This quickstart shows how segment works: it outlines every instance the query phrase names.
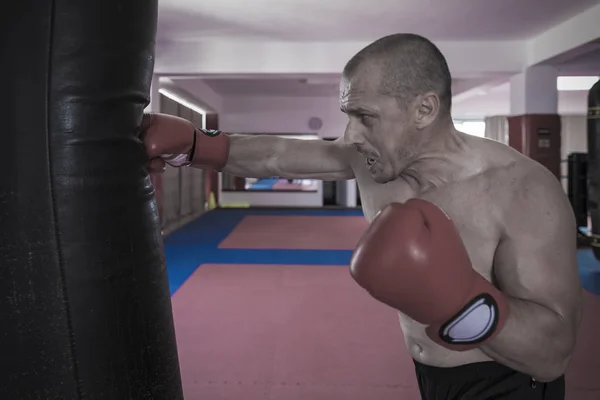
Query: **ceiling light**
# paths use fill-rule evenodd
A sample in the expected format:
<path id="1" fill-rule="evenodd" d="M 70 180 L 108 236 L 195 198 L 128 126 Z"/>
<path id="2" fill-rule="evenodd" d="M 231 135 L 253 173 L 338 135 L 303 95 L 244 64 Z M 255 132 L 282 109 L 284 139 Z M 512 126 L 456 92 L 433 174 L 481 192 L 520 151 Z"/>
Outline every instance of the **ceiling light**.
<path id="1" fill-rule="evenodd" d="M 279 136 L 288 139 L 310 140 L 317 140 L 321 138 L 317 135 L 277 135 Z"/>
<path id="2" fill-rule="evenodd" d="M 163 88 L 159 89 L 159 93 L 172 100 L 198 113 L 204 116 L 207 114 L 207 111 L 196 105 L 182 98 L 170 91 Z"/>

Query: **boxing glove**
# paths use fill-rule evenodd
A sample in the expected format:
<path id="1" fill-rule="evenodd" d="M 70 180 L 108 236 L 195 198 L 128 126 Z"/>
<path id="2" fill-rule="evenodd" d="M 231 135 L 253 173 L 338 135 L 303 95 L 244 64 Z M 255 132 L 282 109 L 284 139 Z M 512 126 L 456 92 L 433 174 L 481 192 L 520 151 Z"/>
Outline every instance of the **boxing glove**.
<path id="1" fill-rule="evenodd" d="M 158 158 L 175 167 L 188 166 L 204 169 L 222 170 L 226 164 L 229 154 L 230 143 L 229 136 L 217 130 L 196 129 L 190 121 L 171 115 L 154 113 L 144 115 L 140 137 L 144 143 L 148 155 L 151 160 Z"/>
<path id="2" fill-rule="evenodd" d="M 460 351 L 472 349 L 493 338 L 502 328 L 508 314 L 507 298 L 494 286 L 474 270 L 465 247 L 455 226 L 448 216 L 436 205 L 421 199 L 412 199 L 404 203 L 393 203 L 380 212 L 359 241 L 351 260 L 350 270 L 353 278 L 376 299 L 394 308 L 416 321 L 426 326 L 427 335 L 435 342 L 450 349 Z"/>

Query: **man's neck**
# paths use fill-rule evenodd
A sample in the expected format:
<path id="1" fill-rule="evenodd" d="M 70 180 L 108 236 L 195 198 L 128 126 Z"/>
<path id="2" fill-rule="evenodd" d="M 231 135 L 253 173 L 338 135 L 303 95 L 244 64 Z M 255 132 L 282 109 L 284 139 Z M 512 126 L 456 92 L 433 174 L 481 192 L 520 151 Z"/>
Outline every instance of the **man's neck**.
<path id="1" fill-rule="evenodd" d="M 445 184 L 463 179 L 473 174 L 473 165 L 476 161 L 473 154 L 469 154 L 470 145 L 465 135 L 455 129 L 451 121 L 450 123 L 431 128 L 428 132 L 424 132 L 424 144 L 415 160 L 405 171 L 402 176 L 416 192 L 420 193 Z"/>

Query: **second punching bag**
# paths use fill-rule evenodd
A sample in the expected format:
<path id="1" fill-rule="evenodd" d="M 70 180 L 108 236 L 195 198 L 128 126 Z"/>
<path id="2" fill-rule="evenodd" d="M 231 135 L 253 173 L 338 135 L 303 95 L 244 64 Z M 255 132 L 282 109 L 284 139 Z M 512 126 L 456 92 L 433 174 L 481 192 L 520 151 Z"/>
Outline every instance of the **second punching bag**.
<path id="1" fill-rule="evenodd" d="M 593 241 L 593 251 L 596 258 L 600 261 L 600 241 L 598 238 L 600 234 L 600 135 L 600 80 L 591 87 L 588 96 L 588 117 L 587 122 L 588 144 L 588 208 L 591 216 Z"/>

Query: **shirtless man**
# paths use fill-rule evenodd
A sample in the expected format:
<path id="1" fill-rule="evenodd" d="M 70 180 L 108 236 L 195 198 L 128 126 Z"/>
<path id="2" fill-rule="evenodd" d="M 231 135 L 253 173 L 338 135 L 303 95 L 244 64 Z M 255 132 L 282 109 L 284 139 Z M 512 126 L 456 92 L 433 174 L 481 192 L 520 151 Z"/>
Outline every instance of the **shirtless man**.
<path id="1" fill-rule="evenodd" d="M 398 310 L 407 348 L 414 360 L 422 399 L 564 399 L 564 372 L 574 347 L 582 311 L 582 293 L 576 264 L 575 225 L 571 207 L 558 180 L 544 167 L 499 142 L 471 136 L 455 130 L 451 117 L 451 77 L 444 56 L 429 40 L 414 34 L 396 34 L 379 39 L 356 54 L 346 65 L 340 87 L 341 110 L 350 118 L 343 138 L 333 142 L 293 140 L 265 135 L 254 136 L 232 135 L 195 129 L 188 121 L 160 114 L 147 118 L 143 137 L 153 170 L 161 170 L 166 163 L 222 170 L 237 176 L 259 178 L 276 176 L 293 179 L 345 180 L 355 178 L 360 189 L 365 216 L 372 223 L 359 244 L 350 268 L 354 278 L 376 298 Z M 479 294 L 487 294 L 487 314 L 492 324 L 485 327 L 489 332 L 461 348 L 461 344 L 445 342 L 440 333 L 448 323 L 462 323 L 457 315 Z M 441 309 L 460 306 L 442 320 L 432 315 Z"/>

